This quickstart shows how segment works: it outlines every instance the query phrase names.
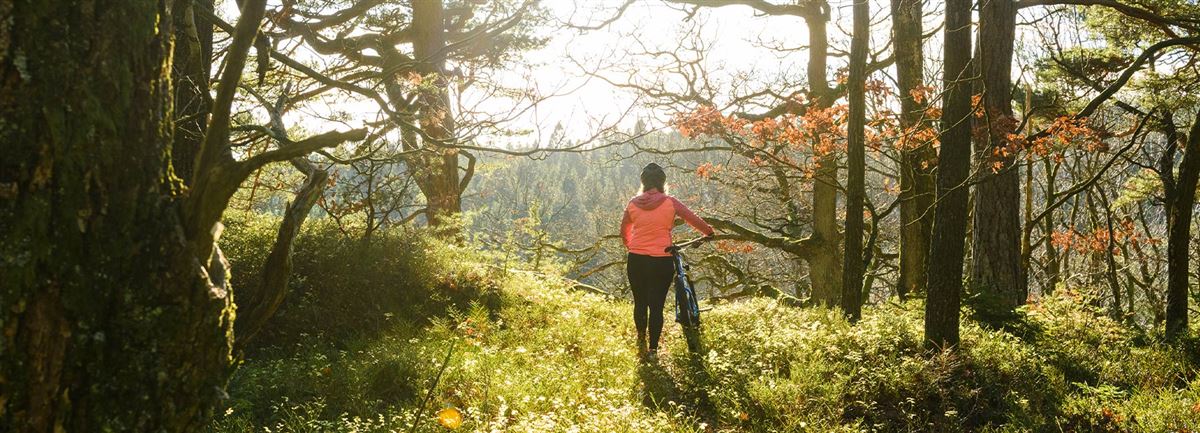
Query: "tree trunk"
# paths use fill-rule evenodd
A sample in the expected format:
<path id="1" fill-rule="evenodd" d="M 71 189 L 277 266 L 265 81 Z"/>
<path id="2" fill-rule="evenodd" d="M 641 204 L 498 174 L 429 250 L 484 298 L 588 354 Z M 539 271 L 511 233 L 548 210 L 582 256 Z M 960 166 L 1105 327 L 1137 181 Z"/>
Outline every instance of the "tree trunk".
<path id="1" fill-rule="evenodd" d="M 1122 289 L 1118 279 L 1115 257 L 1116 246 L 1115 241 L 1115 229 L 1113 221 L 1113 213 L 1108 198 L 1101 190 L 1096 193 L 1104 212 L 1105 224 L 1108 235 L 1106 241 L 1106 252 L 1101 256 L 1105 258 L 1106 270 L 1105 275 L 1112 297 L 1111 313 L 1114 320 L 1124 322 L 1127 317 L 1123 308 Z M 1134 312 L 1132 298 L 1130 298 L 1128 311 L 1132 314 Z"/>
<path id="2" fill-rule="evenodd" d="M 944 57 L 944 82 L 941 142 L 937 171 L 937 197 L 928 266 L 929 277 L 925 321 L 925 340 L 931 347 L 950 348 L 959 343 L 959 316 L 962 287 L 963 260 L 968 212 L 968 192 L 965 184 L 970 169 L 971 153 L 971 87 L 969 81 L 971 42 L 971 0 L 948 0 L 946 6 Z"/>
<path id="3" fill-rule="evenodd" d="M 210 71 L 212 62 L 212 42 L 213 24 L 199 14 L 193 12 L 193 8 L 205 8 L 210 12 L 213 7 L 212 0 L 175 0 L 173 5 L 175 42 L 172 66 L 172 84 L 174 88 L 174 120 L 175 128 L 171 151 L 174 174 L 186 184 L 191 184 L 196 156 L 204 139 L 208 117 L 212 102 L 209 90 Z"/>
<path id="4" fill-rule="evenodd" d="M 221 253 L 198 255 L 194 240 L 185 236 L 182 187 L 171 177 L 172 91 L 170 76 L 172 22 L 168 0 L 145 2 L 99 0 L 92 2 L 0 1 L 7 25 L 0 26 L 0 141 L 6 145 L 0 170 L 0 325 L 5 330 L 0 345 L 0 430 L 28 432 L 75 431 L 195 431 L 202 430 L 230 371 L 232 310 Z M 219 233 L 206 233 L 203 239 L 214 239 Z"/>
<path id="5" fill-rule="evenodd" d="M 911 294 L 924 293 L 927 278 L 925 265 L 933 219 L 932 210 L 935 192 L 934 178 L 931 169 L 937 157 L 931 143 L 923 142 L 914 133 L 929 126 L 925 118 L 925 104 L 922 99 L 929 97 L 924 90 L 922 36 L 923 2 L 919 0 L 892 0 L 891 5 L 898 89 L 901 105 L 900 126 L 907 136 L 904 140 L 911 145 L 902 148 L 899 162 L 900 182 L 900 251 L 897 295 L 902 299 Z M 918 103 L 918 95 L 923 101 Z"/>
<path id="6" fill-rule="evenodd" d="M 1166 336 L 1170 339 L 1176 339 L 1188 334 L 1188 283 L 1190 267 L 1188 250 L 1191 238 L 1192 216 L 1200 171 L 1200 115 L 1198 115 L 1189 132 L 1181 163 L 1178 167 L 1177 174 L 1172 175 L 1173 156 L 1175 148 L 1179 142 L 1175 134 L 1168 134 L 1169 143 L 1168 150 L 1160 163 L 1160 173 L 1163 177 L 1167 219 L 1167 251 L 1168 277 L 1166 309 Z"/>
<path id="7" fill-rule="evenodd" d="M 818 241 L 813 256 L 809 259 L 810 277 L 812 284 L 812 298 L 817 304 L 833 307 L 839 305 L 842 291 L 841 246 L 837 220 L 837 192 L 838 188 L 836 155 L 830 154 L 817 159 L 818 166 L 813 179 L 813 239 Z M 829 6 L 825 1 L 817 8 L 822 12 L 806 18 L 810 43 L 807 70 L 813 108 L 826 109 L 832 106 L 834 100 L 826 78 L 828 44 L 826 30 Z"/>
<path id="8" fill-rule="evenodd" d="M 983 77 L 985 118 L 987 122 L 987 137 L 977 141 L 982 147 L 975 152 L 980 162 L 980 179 L 975 189 L 971 277 L 971 285 L 977 296 L 977 310 L 985 320 L 1002 321 L 1010 317 L 1017 306 L 1023 304 L 1027 297 L 1025 278 L 1021 264 L 1020 181 L 1013 150 L 1006 151 L 1008 134 L 1014 131 L 1016 125 L 1011 104 L 1011 70 L 1015 32 L 1015 6 L 1012 0 L 990 0 L 983 3 L 980 15 L 980 66 Z"/>
<path id="9" fill-rule="evenodd" d="M 434 77 L 433 90 L 422 92 L 418 100 L 420 125 L 424 135 L 424 148 L 431 150 L 433 154 L 422 154 L 413 159 L 419 161 L 414 168 L 418 185 L 426 199 L 426 216 L 431 225 L 440 226 L 461 212 L 461 197 L 462 187 L 459 172 L 459 151 L 453 147 L 455 138 L 455 124 L 450 102 L 449 81 L 445 71 L 446 55 L 446 39 L 444 29 L 444 13 L 442 0 L 424 0 L 412 2 L 413 11 L 414 57 L 417 62 L 416 70 L 424 77 Z"/>
<path id="10" fill-rule="evenodd" d="M 285 212 L 274 244 L 262 268 L 264 273 L 258 289 L 248 290 L 239 287 L 238 314 L 236 322 L 237 347 L 243 348 L 262 328 L 282 304 L 288 292 L 287 287 L 293 266 L 292 257 L 294 242 L 306 218 L 322 193 L 328 179 L 328 171 L 313 168 L 307 175 L 306 183 L 297 191 L 295 200 L 289 204 Z M 243 299 L 242 292 L 247 294 Z"/>
<path id="11" fill-rule="evenodd" d="M 1051 240 L 1054 232 L 1055 219 L 1053 206 L 1057 197 L 1056 187 L 1057 165 L 1053 165 L 1048 158 L 1044 164 L 1046 176 L 1046 190 L 1044 200 L 1044 206 L 1049 209 L 1044 218 L 1044 240 L 1046 259 L 1046 285 L 1043 289 L 1043 296 L 1052 294 L 1061 280 L 1060 261 L 1057 248 Z"/>
<path id="12" fill-rule="evenodd" d="M 853 6 L 853 25 L 848 82 L 849 117 L 848 122 L 848 167 L 845 242 L 843 276 L 842 310 L 851 322 L 857 322 L 861 316 L 864 265 L 863 258 L 863 220 L 865 185 L 865 98 L 866 60 L 869 38 L 869 6 L 866 0 L 856 0 Z"/>

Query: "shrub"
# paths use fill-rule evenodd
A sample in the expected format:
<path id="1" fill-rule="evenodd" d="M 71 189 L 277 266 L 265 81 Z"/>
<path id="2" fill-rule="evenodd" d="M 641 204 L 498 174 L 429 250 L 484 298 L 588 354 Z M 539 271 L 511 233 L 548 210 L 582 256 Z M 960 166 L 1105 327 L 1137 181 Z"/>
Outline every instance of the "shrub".
<path id="1" fill-rule="evenodd" d="M 290 346 L 297 343 L 311 343 L 311 338 L 324 338 L 338 344 L 358 338 L 374 335 L 398 320 L 424 320 L 444 314 L 453 305 L 463 309 L 473 301 L 495 308 L 500 300 L 495 281 L 497 272 L 484 265 L 477 251 L 441 242 L 414 230 L 392 230 L 376 232 L 369 242 L 347 237 L 329 219 L 309 218 L 295 242 L 293 257 L 293 271 L 286 300 L 253 342 L 254 346 Z M 229 212 L 225 218 L 227 228 L 221 244 L 232 265 L 232 278 L 236 295 L 238 288 L 253 289 L 261 282 L 261 266 L 274 241 L 279 218 L 243 212 Z"/>
<path id="2" fill-rule="evenodd" d="M 721 308 L 708 316 L 706 335 L 710 350 L 705 359 L 706 374 L 713 378 L 707 389 L 722 422 L 737 424 L 741 417 L 757 421 L 746 425 L 756 431 L 820 431 L 849 427 L 874 431 L 976 431 L 983 427 L 1009 424 L 1034 425 L 1052 419 L 1063 380 L 1015 338 L 998 331 L 988 331 L 968 323 L 964 328 L 961 350 L 943 353 L 924 350 L 920 303 L 869 308 L 861 322 L 851 328 L 836 311 L 818 309 L 798 310 L 761 299 Z"/>
<path id="3" fill-rule="evenodd" d="M 1021 308 L 1030 334 L 1024 336 L 1038 354 L 1044 357 L 1052 365 L 1062 370 L 1067 380 L 1092 386 L 1112 386 L 1124 391 L 1186 385 L 1194 373 L 1194 365 L 1184 350 L 1167 344 L 1156 338 L 1146 338 L 1127 326 L 1113 320 L 1081 295 L 1068 290 L 1061 290 L 1054 295 L 1045 297 Z"/>

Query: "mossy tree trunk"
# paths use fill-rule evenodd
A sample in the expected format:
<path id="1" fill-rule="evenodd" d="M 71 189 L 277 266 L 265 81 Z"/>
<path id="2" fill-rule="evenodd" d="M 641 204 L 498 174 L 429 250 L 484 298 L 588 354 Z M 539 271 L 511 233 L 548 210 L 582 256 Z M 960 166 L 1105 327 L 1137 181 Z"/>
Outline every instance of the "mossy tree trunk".
<path id="1" fill-rule="evenodd" d="M 469 177 L 460 178 L 459 151 L 454 147 L 455 133 L 455 123 L 451 105 L 449 90 L 450 82 L 445 69 L 447 56 L 443 0 L 423 0 L 413 2 L 413 56 L 417 63 L 415 70 L 426 77 L 434 77 L 435 81 L 430 88 L 422 91 L 418 99 L 420 128 L 424 133 L 425 148 L 432 152 L 410 159 L 410 164 L 415 172 L 417 183 L 426 199 L 426 217 L 431 225 L 439 226 L 461 213 L 461 194 Z"/>
<path id="2" fill-rule="evenodd" d="M 172 149 L 175 126 L 172 78 L 173 0 L 134 2 L 123 0 L 68 1 L 0 0 L 0 16 L 9 17 L 0 27 L 0 142 L 6 146 L 0 164 L 0 329 L 0 431 L 198 431 L 204 427 L 230 373 L 233 312 L 226 262 L 216 245 L 221 214 L 242 180 L 267 163 L 295 158 L 349 139 L 363 139 L 365 130 L 327 133 L 237 162 L 228 149 L 230 109 L 247 55 L 264 14 L 265 0 L 246 0 L 225 56 L 226 65 L 187 187 L 173 174 Z"/>
<path id="3" fill-rule="evenodd" d="M 171 173 L 172 113 L 170 0 L 153 2 L 107 1 L 20 1 L 0 1 L 8 21 L 0 29 L 0 141 L 6 146 L 0 176 L 0 322 L 4 330 L 0 346 L 0 430 L 29 432 L 74 431 L 193 431 L 201 429 L 226 380 L 230 367 L 232 309 L 220 252 L 200 257 L 187 237 L 181 210 L 186 194 Z"/>

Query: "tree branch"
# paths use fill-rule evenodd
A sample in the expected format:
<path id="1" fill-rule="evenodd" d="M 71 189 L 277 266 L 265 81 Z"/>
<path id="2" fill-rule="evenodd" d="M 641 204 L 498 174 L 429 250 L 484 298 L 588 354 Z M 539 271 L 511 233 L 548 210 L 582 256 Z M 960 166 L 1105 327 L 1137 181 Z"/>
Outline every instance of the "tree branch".
<path id="1" fill-rule="evenodd" d="M 818 241 L 810 237 L 800 239 L 772 236 L 753 230 L 729 220 L 713 217 L 709 217 L 704 219 L 719 231 L 730 233 L 729 235 L 719 235 L 717 239 L 726 238 L 732 238 L 752 242 L 770 248 L 781 250 L 803 259 L 807 259 L 815 254 Z"/>
<path id="2" fill-rule="evenodd" d="M 332 131 L 321 134 L 268 151 L 258 154 L 238 163 L 241 171 L 251 172 L 271 162 L 283 161 L 306 155 L 320 149 L 335 146 L 347 141 L 360 141 L 366 137 L 366 130 L 361 128 L 344 132 L 340 131 Z"/>
<path id="3" fill-rule="evenodd" d="M 1018 9 L 1036 6 L 1065 5 L 1092 6 L 1103 6 L 1111 8 L 1127 16 L 1163 26 L 1176 26 L 1192 30 L 1200 29 L 1195 23 L 1166 17 L 1148 10 L 1114 0 L 1019 0 L 1014 5 Z M 1178 36 L 1168 29 L 1163 30 L 1172 36 Z"/>
<path id="4" fill-rule="evenodd" d="M 701 7 L 719 7 L 739 5 L 750 7 L 766 15 L 787 16 L 795 16 L 807 18 L 822 18 L 826 12 L 819 1 L 806 1 L 801 4 L 775 4 L 762 0 L 666 0 L 670 3 L 693 5 Z"/>

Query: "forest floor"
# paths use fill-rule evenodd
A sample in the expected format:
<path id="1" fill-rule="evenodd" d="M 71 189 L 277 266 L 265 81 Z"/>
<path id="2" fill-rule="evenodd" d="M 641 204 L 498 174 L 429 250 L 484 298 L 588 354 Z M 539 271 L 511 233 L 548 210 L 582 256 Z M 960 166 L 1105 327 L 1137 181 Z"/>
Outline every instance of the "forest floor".
<path id="1" fill-rule="evenodd" d="M 431 318 L 389 314 L 382 332 L 341 341 L 314 335 L 253 351 L 235 374 L 227 400 L 209 430 L 215 432 L 271 431 L 358 432 L 518 431 L 523 432 L 880 431 L 884 432 L 961 431 L 1191 432 L 1200 426 L 1200 386 L 1192 354 L 1157 343 L 1108 320 L 1070 293 L 1027 307 L 1020 325 L 1005 331 L 985 329 L 969 321 L 964 324 L 962 346 L 955 353 L 932 353 L 922 350 L 920 301 L 867 308 L 863 321 L 852 327 L 831 310 L 792 308 L 764 298 L 717 305 L 704 314 L 704 354 L 690 357 L 678 325 L 667 322 L 662 355 L 654 362 L 638 362 L 628 302 L 571 289 L 562 279 L 521 272 L 501 272 L 481 263 L 476 272 L 491 281 L 489 300 L 470 303 Z"/>

